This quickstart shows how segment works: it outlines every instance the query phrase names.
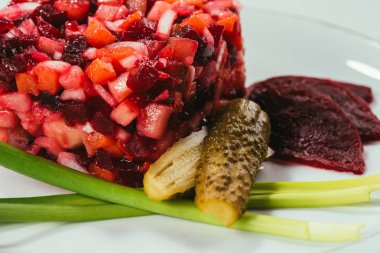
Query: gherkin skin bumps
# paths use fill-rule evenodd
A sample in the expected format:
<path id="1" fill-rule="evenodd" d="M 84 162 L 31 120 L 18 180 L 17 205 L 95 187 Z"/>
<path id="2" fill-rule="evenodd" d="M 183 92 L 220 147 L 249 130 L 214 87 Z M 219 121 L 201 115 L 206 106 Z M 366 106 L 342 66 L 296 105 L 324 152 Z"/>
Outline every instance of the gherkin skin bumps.
<path id="1" fill-rule="evenodd" d="M 270 134 L 270 122 L 266 113 L 254 102 L 243 99 L 234 99 L 227 106 L 219 111 L 210 126 L 208 135 L 204 138 L 201 163 L 197 170 L 196 183 L 196 197 L 195 202 L 199 209 L 214 216 L 224 225 L 230 226 L 245 212 L 247 205 L 250 190 L 254 183 L 257 171 L 267 155 L 268 145 Z"/>

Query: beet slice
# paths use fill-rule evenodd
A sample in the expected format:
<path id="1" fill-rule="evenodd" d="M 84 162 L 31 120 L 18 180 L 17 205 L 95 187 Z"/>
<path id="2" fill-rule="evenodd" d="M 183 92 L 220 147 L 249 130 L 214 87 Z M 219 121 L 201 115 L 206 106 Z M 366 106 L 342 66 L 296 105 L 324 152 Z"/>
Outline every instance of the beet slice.
<path id="1" fill-rule="evenodd" d="M 345 114 L 353 123 L 358 130 L 363 141 L 380 140 L 380 121 L 372 112 L 367 102 L 347 89 L 341 83 L 325 79 L 296 76 L 284 76 L 282 77 L 275 77 L 262 82 L 273 85 L 290 84 L 288 85 L 298 86 L 318 92 L 329 97 L 336 102 Z"/>
<path id="2" fill-rule="evenodd" d="M 351 83 L 344 82 L 332 80 L 328 80 L 330 81 L 335 85 L 342 87 L 347 89 L 354 94 L 360 97 L 368 103 L 370 103 L 374 100 L 371 88 L 366 86 L 353 84 Z"/>
<path id="3" fill-rule="evenodd" d="M 270 145 L 276 152 L 276 156 L 316 167 L 341 171 L 351 172 L 355 174 L 363 174 L 365 165 L 362 157 L 363 147 L 357 130 L 351 122 L 333 100 L 326 96 L 312 90 L 284 83 L 274 85 L 270 83 L 264 82 L 255 85 L 251 91 L 249 98 L 260 105 L 263 110 L 267 112 L 271 120 L 272 130 Z"/>

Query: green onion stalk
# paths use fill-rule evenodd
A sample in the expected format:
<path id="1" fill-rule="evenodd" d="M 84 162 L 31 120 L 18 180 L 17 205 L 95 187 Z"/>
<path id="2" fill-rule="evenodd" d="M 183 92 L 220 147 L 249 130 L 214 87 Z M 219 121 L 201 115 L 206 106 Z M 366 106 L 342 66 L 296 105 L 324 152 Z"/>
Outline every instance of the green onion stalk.
<path id="1" fill-rule="evenodd" d="M 4 203 L 0 209 L 0 220 L 17 221 L 42 221 L 48 219 L 37 215 L 38 212 L 53 215 L 53 213 L 66 213 L 67 220 L 86 220 L 101 219 L 101 215 L 115 207 L 114 203 L 122 206 L 115 209 L 112 218 L 143 215 L 154 213 L 218 226 L 222 226 L 216 219 L 201 212 L 197 209 L 192 201 L 178 199 L 169 201 L 155 202 L 148 198 L 142 191 L 108 182 L 62 166 L 51 161 L 24 152 L 4 143 L 0 143 L 0 165 L 19 173 L 44 182 L 93 198 L 112 203 L 112 204 L 70 206 L 64 205 L 20 204 Z M 361 224 L 344 224 L 316 223 L 257 214 L 247 213 L 240 218 L 232 227 L 237 229 L 254 232 L 307 240 L 331 242 L 349 241 L 358 239 L 360 235 Z M 88 213 L 89 208 L 97 208 L 97 212 L 92 216 Z M 59 219 L 58 215 L 54 217 L 50 216 L 50 220 Z"/>

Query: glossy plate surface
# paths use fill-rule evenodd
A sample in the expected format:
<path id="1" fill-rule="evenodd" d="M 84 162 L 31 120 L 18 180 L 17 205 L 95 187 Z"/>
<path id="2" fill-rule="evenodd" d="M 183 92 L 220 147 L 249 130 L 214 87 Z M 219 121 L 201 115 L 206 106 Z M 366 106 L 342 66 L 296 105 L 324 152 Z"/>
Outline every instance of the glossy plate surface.
<path id="1" fill-rule="evenodd" d="M 366 227 L 363 231 L 363 237 L 360 241 L 348 244 L 321 244 L 230 230 L 159 216 L 73 224 L 56 223 L 0 225 L 0 252 L 18 253 L 83 252 L 156 252 L 216 252 L 220 253 L 227 252 L 352 252 L 380 252 L 379 236 L 380 230 L 380 194 L 373 194 L 374 201 L 370 204 L 334 208 L 312 209 L 273 210 L 262 213 L 285 217 L 324 222 L 342 222 L 365 223 Z M 247 84 L 273 76 L 290 74 L 326 77 L 369 85 L 373 88 L 375 102 L 371 105 L 375 113 L 380 117 L 380 43 L 360 36 L 343 29 L 305 19 L 290 16 L 286 14 L 259 10 L 248 6 L 248 1 L 242 1 L 247 3 L 242 14 L 245 38 L 247 71 Z M 258 181 L 315 181 L 350 178 L 354 175 L 316 169 L 294 164 L 266 162 L 265 169 L 258 177 Z M 67 192 L 14 173 L 0 167 L 0 197 L 48 195 Z M 380 142 L 365 145 L 365 158 L 367 166 L 367 174 L 380 173 Z"/>

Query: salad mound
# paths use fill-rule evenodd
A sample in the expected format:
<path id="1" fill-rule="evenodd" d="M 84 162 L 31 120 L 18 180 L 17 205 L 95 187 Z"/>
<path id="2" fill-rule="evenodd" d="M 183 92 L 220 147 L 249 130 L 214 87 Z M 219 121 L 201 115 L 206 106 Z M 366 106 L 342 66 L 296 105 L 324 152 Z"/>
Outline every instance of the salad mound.
<path id="1" fill-rule="evenodd" d="M 201 128 L 212 113 L 228 100 L 243 96 L 245 78 L 239 8 L 233 0 L 204 1 L 200 0 L 162 1 L 86 0 L 26 1 L 14 0 L 6 7 L 0 10 L 0 140 L 33 154 L 48 158 L 68 167 L 92 174 L 105 180 L 136 187 L 142 186 L 142 179 L 150 164 L 159 158 L 174 142 Z"/>

